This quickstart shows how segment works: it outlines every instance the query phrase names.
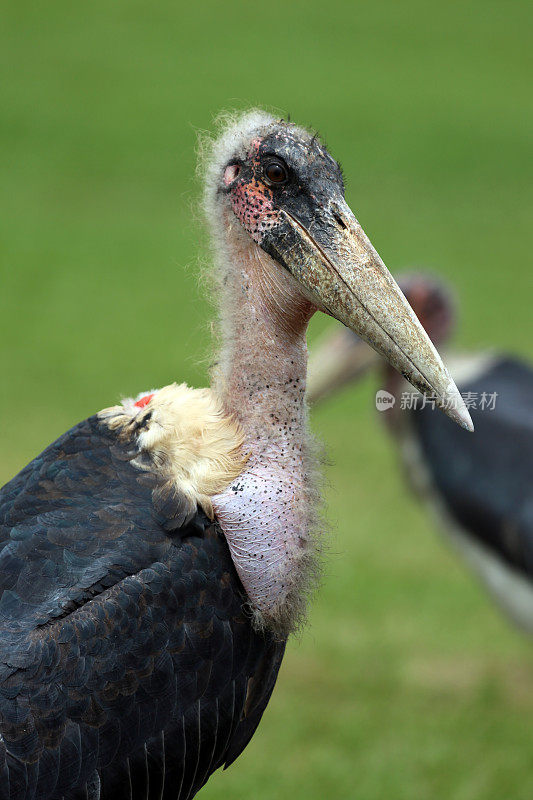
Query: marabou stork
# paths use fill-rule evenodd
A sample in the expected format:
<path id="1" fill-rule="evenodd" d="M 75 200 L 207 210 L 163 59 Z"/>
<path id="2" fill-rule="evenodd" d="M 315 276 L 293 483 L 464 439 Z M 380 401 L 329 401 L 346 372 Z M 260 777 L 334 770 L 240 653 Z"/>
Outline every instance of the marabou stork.
<path id="1" fill-rule="evenodd" d="M 517 357 L 489 351 L 476 354 L 448 354 L 451 373 L 469 405 L 476 428 L 475 437 L 461 437 L 442 415 L 433 413 L 432 406 L 420 398 L 414 408 L 409 400 L 407 408 L 401 409 L 402 381 L 384 365 L 385 389 L 395 397 L 395 404 L 381 415 L 394 436 L 405 472 L 415 491 L 435 512 L 442 530 L 511 619 L 529 633 L 533 633 L 533 417 L 531 401 L 533 394 L 533 369 Z M 345 329 L 327 334 L 311 355 L 308 387 L 311 402 L 316 402 L 360 377 L 381 360 L 356 334 Z M 422 273 L 398 278 L 399 285 L 434 343 L 440 347 L 453 331 L 455 321 L 454 306 L 449 290 L 438 280 Z"/>
<path id="2" fill-rule="evenodd" d="M 360 333 L 421 390 L 436 394 L 452 418 L 471 430 L 470 417 L 439 356 L 346 203 L 340 168 L 314 135 L 259 111 L 232 120 L 209 149 L 205 174 L 205 209 L 211 229 L 220 303 L 221 348 L 211 388 L 198 390 L 175 384 L 139 396 L 87 418 L 53 443 L 4 487 L 0 496 L 0 624 L 0 800 L 107 799 L 172 800 L 191 798 L 219 766 L 231 764 L 250 740 L 273 690 L 288 636 L 303 619 L 306 595 L 314 584 L 317 562 L 315 464 L 306 429 L 306 327 L 316 309 L 324 310 Z"/>

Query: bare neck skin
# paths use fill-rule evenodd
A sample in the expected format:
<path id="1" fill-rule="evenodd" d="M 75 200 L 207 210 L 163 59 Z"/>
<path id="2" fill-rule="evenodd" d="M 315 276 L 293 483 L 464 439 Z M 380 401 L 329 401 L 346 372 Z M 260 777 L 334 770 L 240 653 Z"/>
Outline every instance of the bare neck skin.
<path id="1" fill-rule="evenodd" d="M 313 471 L 308 451 L 305 393 L 307 350 L 305 336 L 308 323 L 315 309 L 301 294 L 290 276 L 239 231 L 229 227 L 227 250 L 232 262 L 225 265 L 222 304 L 222 353 L 213 387 L 222 400 L 227 412 L 235 417 L 245 431 L 245 446 L 250 453 L 246 470 L 227 490 L 213 499 L 214 508 L 227 539 L 237 571 L 250 600 L 257 624 L 270 624 L 283 636 L 294 628 L 302 614 L 305 591 L 312 575 L 313 549 L 310 532 L 314 515 L 313 489 L 309 475 Z"/>
<path id="2" fill-rule="evenodd" d="M 306 334 L 308 323 L 315 309 L 303 298 L 291 276 L 269 258 L 258 246 L 243 239 L 237 231 L 233 231 L 231 246 L 233 261 L 224 278 L 222 317 L 223 346 L 215 386 L 228 410 L 237 417 L 249 435 L 264 436 L 265 415 L 272 411 L 279 412 L 287 396 L 299 396 L 305 389 L 307 362 Z"/>

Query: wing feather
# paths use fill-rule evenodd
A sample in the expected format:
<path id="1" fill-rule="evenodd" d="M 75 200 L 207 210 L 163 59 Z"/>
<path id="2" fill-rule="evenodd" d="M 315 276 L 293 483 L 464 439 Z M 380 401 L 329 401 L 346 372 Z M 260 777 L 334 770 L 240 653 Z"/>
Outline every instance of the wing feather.
<path id="1" fill-rule="evenodd" d="M 136 452 L 96 418 L 89 418 L 53 444 L 0 491 L 0 800 L 109 800 L 119 798 L 142 800 L 182 800 L 193 796 L 217 767 L 238 755 L 254 731 L 270 695 L 284 647 L 268 634 L 254 631 L 243 609 L 246 600 L 220 529 L 199 510 L 192 521 L 181 515 L 179 498 L 156 492 L 158 477 L 141 471 L 131 462 Z M 250 681 L 255 676 L 252 714 L 247 715 Z"/>

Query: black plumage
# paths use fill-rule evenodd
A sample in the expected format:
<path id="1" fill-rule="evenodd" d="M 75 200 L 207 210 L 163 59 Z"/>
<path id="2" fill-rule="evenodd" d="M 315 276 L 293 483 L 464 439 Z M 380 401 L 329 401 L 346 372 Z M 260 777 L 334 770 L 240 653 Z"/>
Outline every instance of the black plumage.
<path id="1" fill-rule="evenodd" d="M 159 478 L 132 465 L 133 451 L 97 417 L 88 418 L 56 441 L 6 485 L 0 493 L 0 800 L 123 798 L 182 800 L 192 797 L 217 767 L 231 763 L 247 744 L 262 715 L 274 687 L 285 644 L 253 629 L 246 611 L 246 600 L 221 530 L 200 511 L 178 528 L 180 494 L 155 505 Z"/>
<path id="2" fill-rule="evenodd" d="M 533 394 L 533 370 L 527 364 L 508 356 L 502 356 L 475 377 L 458 383 L 463 395 L 470 394 L 477 406 L 470 409 L 475 428 L 475 436 L 465 436 L 442 415 L 432 412 L 430 405 L 410 412 L 417 440 L 422 448 L 425 467 L 448 512 L 468 535 L 486 547 L 497 557 L 529 579 L 533 578 L 533 493 L 531 487 L 533 472 L 533 417 L 531 401 Z M 479 403 L 484 392 L 486 396 L 496 394 L 494 407 L 480 408 Z"/>

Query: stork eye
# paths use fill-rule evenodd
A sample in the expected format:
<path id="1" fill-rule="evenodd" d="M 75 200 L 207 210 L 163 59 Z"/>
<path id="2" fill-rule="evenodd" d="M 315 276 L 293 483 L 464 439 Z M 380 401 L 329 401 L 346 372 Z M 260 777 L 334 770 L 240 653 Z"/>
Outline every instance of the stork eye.
<path id="1" fill-rule="evenodd" d="M 280 185 L 284 183 L 288 180 L 288 171 L 284 164 L 278 160 L 272 160 L 265 166 L 264 173 L 265 177 L 268 183 L 272 185 Z"/>

